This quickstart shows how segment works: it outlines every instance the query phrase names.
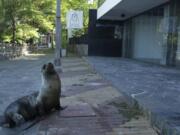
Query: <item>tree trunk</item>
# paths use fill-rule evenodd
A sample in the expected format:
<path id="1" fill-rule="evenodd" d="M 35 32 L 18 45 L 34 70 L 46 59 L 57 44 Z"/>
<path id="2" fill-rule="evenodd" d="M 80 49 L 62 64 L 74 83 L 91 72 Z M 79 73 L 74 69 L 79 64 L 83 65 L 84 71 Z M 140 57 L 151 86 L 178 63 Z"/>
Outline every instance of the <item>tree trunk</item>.
<path id="1" fill-rule="evenodd" d="M 13 51 L 13 55 L 15 52 L 15 47 L 16 33 L 16 24 L 14 16 L 12 19 L 12 35 L 13 33 L 12 37 L 12 41 Z"/>

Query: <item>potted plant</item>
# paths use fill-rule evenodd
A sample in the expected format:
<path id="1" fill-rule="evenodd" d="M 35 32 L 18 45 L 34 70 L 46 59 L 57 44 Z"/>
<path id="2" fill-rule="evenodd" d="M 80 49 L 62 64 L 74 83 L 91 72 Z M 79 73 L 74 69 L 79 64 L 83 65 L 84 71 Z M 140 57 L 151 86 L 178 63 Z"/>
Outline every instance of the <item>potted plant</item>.
<path id="1" fill-rule="evenodd" d="M 64 57 L 66 56 L 66 48 L 62 48 L 61 53 L 63 58 Z"/>
<path id="2" fill-rule="evenodd" d="M 61 53 L 62 57 L 65 57 L 67 52 L 66 51 L 67 43 L 68 43 L 67 39 L 67 35 L 65 31 L 63 31 L 62 36 L 62 46 Z"/>

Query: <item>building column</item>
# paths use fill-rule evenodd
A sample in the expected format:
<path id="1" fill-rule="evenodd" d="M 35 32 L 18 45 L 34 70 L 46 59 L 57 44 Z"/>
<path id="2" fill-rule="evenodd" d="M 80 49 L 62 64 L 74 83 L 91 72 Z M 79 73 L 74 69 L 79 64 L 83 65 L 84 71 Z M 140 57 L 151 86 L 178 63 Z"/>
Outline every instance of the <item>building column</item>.
<path id="1" fill-rule="evenodd" d="M 166 64 L 169 66 L 176 66 L 176 58 L 178 39 L 178 30 L 179 18 L 178 13 L 180 9 L 178 9 L 180 2 L 179 0 L 171 0 L 169 6 L 169 10 L 168 23 L 168 27 L 167 44 L 167 49 Z"/>
<path id="2" fill-rule="evenodd" d="M 126 40 L 127 36 L 127 26 L 126 21 L 123 26 L 123 33 L 122 46 L 122 57 L 126 58 L 127 46 L 127 38 Z"/>
<path id="3" fill-rule="evenodd" d="M 133 57 L 133 53 L 132 38 L 132 21 L 131 19 L 125 22 L 124 23 L 123 28 L 124 26 L 123 33 L 123 39 L 122 44 L 123 42 L 122 52 L 122 56 L 125 58 L 131 58 Z"/>
<path id="4" fill-rule="evenodd" d="M 162 56 L 160 62 L 161 65 L 167 65 L 167 41 L 168 33 L 169 29 L 168 31 L 169 27 L 169 21 L 167 21 L 169 18 L 169 7 L 171 6 L 168 5 L 164 7 L 164 15 L 161 26 L 161 30 L 163 35 L 162 48 Z"/>

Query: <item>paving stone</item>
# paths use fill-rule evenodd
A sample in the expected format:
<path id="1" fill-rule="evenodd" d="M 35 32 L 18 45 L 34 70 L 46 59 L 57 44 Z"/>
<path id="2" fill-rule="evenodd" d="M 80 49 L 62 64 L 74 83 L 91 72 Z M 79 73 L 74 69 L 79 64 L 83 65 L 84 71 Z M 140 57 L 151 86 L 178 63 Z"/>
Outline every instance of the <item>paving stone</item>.
<path id="1" fill-rule="evenodd" d="M 99 83 L 98 85 L 96 85 L 89 83 L 85 84 L 87 83 L 83 84 L 74 84 L 71 86 L 65 86 L 62 88 L 63 94 L 63 95 L 67 97 L 68 95 L 68 97 L 78 95 L 76 94 L 81 94 L 81 93 L 95 90 L 102 89 L 108 86 L 107 84 L 103 84 Z"/>
<path id="2" fill-rule="evenodd" d="M 65 86 L 71 86 L 75 84 L 83 84 L 87 81 L 91 81 L 99 79 L 101 79 L 101 77 L 95 74 L 91 74 L 86 72 L 85 74 L 78 74 L 74 76 L 73 75 L 69 77 L 66 77 L 66 74 L 64 77 L 62 74 L 61 78 L 63 78 L 62 81 L 63 88 Z M 90 77 L 88 76 L 91 75 Z"/>
<path id="3" fill-rule="evenodd" d="M 46 135 L 57 135 L 58 131 L 58 129 L 56 128 L 49 128 L 46 133 Z"/>
<path id="4" fill-rule="evenodd" d="M 96 115 L 92 108 L 86 103 L 80 103 L 82 104 L 74 105 L 75 106 L 70 105 L 63 111 L 60 113 L 60 117 L 89 117 L 94 116 Z"/>
<path id="5" fill-rule="evenodd" d="M 73 100 L 77 100 L 86 102 L 90 104 L 103 104 L 103 103 L 118 97 L 122 96 L 117 90 L 112 87 L 108 86 L 110 87 L 106 87 L 98 89 L 94 91 L 84 92 L 82 94 L 78 94 L 72 97 L 67 97 L 66 99 L 70 101 Z"/>
<path id="6" fill-rule="evenodd" d="M 81 75 L 86 75 L 91 73 L 93 73 L 89 71 L 91 70 L 86 69 L 85 70 L 75 71 L 69 71 L 65 73 L 62 73 L 61 76 L 64 77 L 69 77 L 69 78 Z"/>
<path id="7" fill-rule="evenodd" d="M 57 134 L 58 135 L 70 135 L 70 128 L 59 128 Z"/>
<path id="8" fill-rule="evenodd" d="M 44 131 L 39 131 L 37 135 L 46 135 L 46 132 Z"/>
<path id="9" fill-rule="evenodd" d="M 84 67 L 73 67 L 65 68 L 63 69 L 63 73 L 69 72 L 72 71 L 70 72 L 77 71 L 88 70 L 90 68 L 86 66 L 82 66 Z"/>
<path id="10" fill-rule="evenodd" d="M 63 69 L 73 68 L 76 67 L 74 68 L 81 67 L 87 67 L 89 65 L 86 63 L 84 63 L 84 61 L 80 63 L 72 63 L 66 64 L 68 63 L 64 64 L 64 62 L 62 66 Z"/>

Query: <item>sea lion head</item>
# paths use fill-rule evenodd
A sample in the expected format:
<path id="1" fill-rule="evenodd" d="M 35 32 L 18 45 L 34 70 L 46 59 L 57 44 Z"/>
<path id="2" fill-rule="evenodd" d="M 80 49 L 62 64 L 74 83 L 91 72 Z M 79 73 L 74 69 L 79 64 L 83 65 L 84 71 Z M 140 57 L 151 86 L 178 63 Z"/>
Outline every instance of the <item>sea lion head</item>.
<path id="1" fill-rule="evenodd" d="M 54 65 L 51 63 L 47 63 L 49 64 L 44 64 L 42 67 L 41 71 L 43 75 L 49 75 L 57 73 L 56 72 L 54 68 Z"/>

